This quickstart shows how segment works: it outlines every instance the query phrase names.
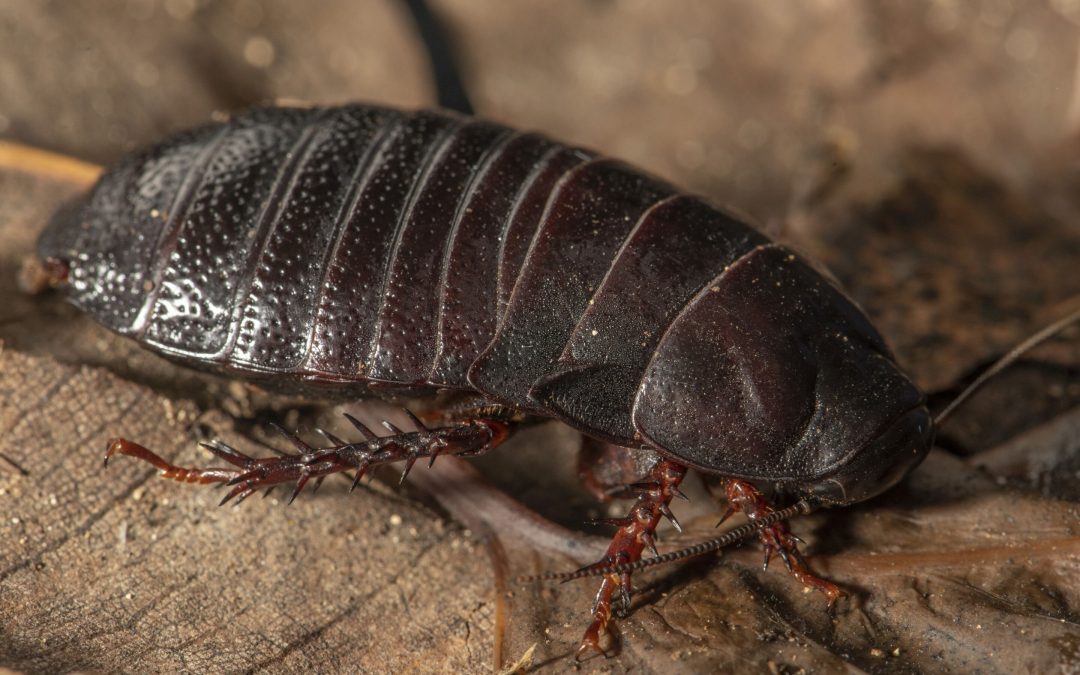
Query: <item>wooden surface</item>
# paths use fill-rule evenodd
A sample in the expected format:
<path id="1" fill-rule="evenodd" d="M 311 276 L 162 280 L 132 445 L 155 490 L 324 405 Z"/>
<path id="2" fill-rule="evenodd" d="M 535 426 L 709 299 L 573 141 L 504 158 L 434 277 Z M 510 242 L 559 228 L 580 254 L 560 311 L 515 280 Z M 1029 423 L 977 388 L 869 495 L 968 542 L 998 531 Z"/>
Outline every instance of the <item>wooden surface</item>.
<path id="1" fill-rule="evenodd" d="M 574 486 L 576 434 L 554 424 L 532 430 L 479 467 L 503 492 L 494 492 L 453 467 L 399 491 L 392 472 L 347 497 L 347 482 L 333 481 L 287 508 L 273 497 L 219 510 L 214 490 L 157 481 L 149 468 L 120 458 L 104 471 L 100 462 L 106 439 L 121 434 L 190 464 L 212 463 L 195 441 L 208 433 L 249 448 L 270 419 L 305 426 L 336 418 L 331 407 L 276 400 L 229 383 L 185 373 L 100 329 L 54 297 L 27 297 L 16 290 L 15 275 L 48 215 L 83 183 L 79 170 L 0 154 L 0 666 L 20 671 L 249 671 L 488 672 L 532 652 L 532 671 L 564 672 L 587 620 L 592 583 L 546 586 L 513 582 L 517 574 L 574 568 L 578 560 L 554 553 L 511 505 L 518 502 L 570 527 L 605 511 Z M 458 37 L 469 87 L 482 114 L 612 153 L 748 213 L 826 262 L 876 320 L 918 382 L 945 400 L 973 369 L 1071 306 L 1080 287 L 1080 233 L 1075 166 L 1077 23 L 1065 3 L 807 2 L 777 10 L 767 3 L 603 2 L 563 4 L 435 2 Z M 752 672 L 1047 672 L 1080 666 L 1079 430 L 1080 373 L 1075 333 L 1010 372 L 944 429 L 940 448 L 898 490 L 861 507 L 816 515 L 795 524 L 821 570 L 853 593 L 831 613 L 777 569 L 762 574 L 758 548 L 642 575 L 634 613 L 620 624 L 622 652 L 580 665 L 585 672 L 698 672 L 742 668 Z M 308 11 L 288 2 L 0 4 L 0 135 L 97 163 L 223 110 L 285 97 L 325 102 L 359 99 L 418 106 L 430 100 L 422 57 L 405 16 L 394 3 L 325 2 Z M 720 510 L 699 488 L 692 503 L 675 506 L 689 533 L 665 538 L 668 547 L 708 536 Z M 601 540 L 577 534 L 585 550 Z"/>

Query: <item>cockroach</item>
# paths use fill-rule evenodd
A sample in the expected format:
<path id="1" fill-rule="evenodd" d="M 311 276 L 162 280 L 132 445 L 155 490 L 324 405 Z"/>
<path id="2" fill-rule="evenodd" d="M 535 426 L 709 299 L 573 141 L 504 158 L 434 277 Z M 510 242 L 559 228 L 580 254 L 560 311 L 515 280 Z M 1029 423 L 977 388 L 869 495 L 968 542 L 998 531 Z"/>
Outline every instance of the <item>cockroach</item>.
<path id="1" fill-rule="evenodd" d="M 412 431 L 385 424 L 391 435 L 379 436 L 350 416 L 361 438 L 353 443 L 327 433 L 317 446 L 281 429 L 298 453 L 255 459 L 217 441 L 205 445 L 230 468 L 191 469 L 174 466 L 133 441 L 113 439 L 105 452 L 147 460 L 177 481 L 231 485 L 222 502 L 241 501 L 260 489 L 291 482 L 293 500 L 309 481 L 355 470 L 354 486 L 373 466 L 404 461 L 403 478 L 419 458 L 487 453 L 532 419 L 555 418 L 606 444 L 632 450 L 644 469 L 628 491 L 637 498 L 628 515 L 608 522 L 618 528 L 604 557 L 579 571 L 546 578 L 603 577 L 578 656 L 599 650 L 613 612 L 629 609 L 632 571 L 661 562 L 702 553 L 754 532 L 798 580 L 834 602 L 843 591 L 810 571 L 783 519 L 822 506 L 845 506 L 871 498 L 897 483 L 928 454 L 936 426 L 983 378 L 936 418 L 865 315 L 827 274 L 731 214 L 616 160 L 484 120 L 445 111 L 402 111 L 368 104 L 319 108 L 261 108 L 178 135 L 126 158 L 105 173 L 88 194 L 57 212 L 37 245 L 50 280 L 66 288 L 68 299 L 102 324 L 181 364 L 252 381 L 275 390 L 344 398 L 390 393 L 421 397 L 456 391 L 460 400 L 430 426 L 411 414 Z M 744 512 L 752 523 L 723 538 L 645 560 L 661 517 L 678 524 L 670 506 L 689 467 L 718 478 L 732 512 Z M 1037 335 L 1001 361 L 987 377 L 1077 317 L 1078 312 Z M 775 510 L 762 493 L 766 486 L 795 504 Z"/>

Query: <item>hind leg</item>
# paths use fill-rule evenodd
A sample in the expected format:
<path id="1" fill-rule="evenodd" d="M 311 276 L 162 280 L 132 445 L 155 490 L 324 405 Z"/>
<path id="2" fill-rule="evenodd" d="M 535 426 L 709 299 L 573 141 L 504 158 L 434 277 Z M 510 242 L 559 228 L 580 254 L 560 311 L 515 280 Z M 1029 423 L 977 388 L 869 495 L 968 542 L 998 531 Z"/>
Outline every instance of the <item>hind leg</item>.
<path id="1" fill-rule="evenodd" d="M 345 415 L 363 437 L 362 441 L 351 443 L 324 432 L 329 444 L 317 447 L 310 445 L 298 436 L 276 427 L 279 432 L 292 443 L 298 453 L 283 453 L 278 457 L 253 458 L 219 441 L 202 444 L 211 452 L 232 466 L 228 468 L 199 469 L 179 467 L 168 462 L 150 450 L 134 442 L 120 438 L 109 441 L 105 456 L 105 464 L 114 454 L 127 455 L 150 463 L 162 471 L 162 477 L 184 482 L 205 484 L 224 483 L 232 488 L 222 500 L 222 504 L 234 499 L 239 503 L 258 490 L 285 483 L 295 483 L 290 502 L 300 493 L 308 481 L 314 478 L 317 486 L 327 475 L 355 470 L 354 488 L 365 473 L 373 467 L 401 461 L 405 463 L 402 480 L 419 458 L 428 458 L 432 464 L 439 455 L 473 456 L 489 451 L 507 439 L 517 421 L 512 411 L 492 406 L 462 411 L 444 426 L 430 428 L 406 410 L 416 428 L 412 431 L 404 431 L 387 422 L 383 423 L 392 435 L 378 436 L 352 416 Z"/>

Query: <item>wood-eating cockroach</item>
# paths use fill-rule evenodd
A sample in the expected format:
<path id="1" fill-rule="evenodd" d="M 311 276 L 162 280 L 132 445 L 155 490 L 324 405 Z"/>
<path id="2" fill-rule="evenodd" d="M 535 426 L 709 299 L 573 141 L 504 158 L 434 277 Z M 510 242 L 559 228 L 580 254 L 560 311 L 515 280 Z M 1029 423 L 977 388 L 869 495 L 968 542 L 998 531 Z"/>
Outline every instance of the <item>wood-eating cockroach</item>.
<path id="1" fill-rule="evenodd" d="M 38 250 L 72 302 L 108 327 L 188 366 L 228 373 L 278 389 L 350 397 L 384 391 L 418 396 L 451 389 L 472 397 L 472 404 L 455 407 L 440 425 L 378 437 L 357 423 L 364 440 L 313 447 L 290 434 L 300 453 L 256 460 L 218 443 L 210 449 L 235 468 L 206 470 L 174 468 L 135 443 L 116 439 L 107 450 L 151 460 L 180 481 L 230 483 L 227 501 L 279 483 L 295 483 L 294 496 L 314 477 L 393 462 L 487 452 L 529 418 L 556 418 L 608 444 L 653 451 L 652 466 L 635 488 L 640 494 L 595 570 L 639 560 L 689 467 L 722 477 L 731 508 L 759 519 L 771 510 L 754 483 L 766 484 L 811 505 L 838 506 L 865 500 L 892 486 L 927 454 L 934 432 L 924 396 L 899 369 L 883 340 L 850 298 L 799 256 L 719 208 L 616 161 L 530 133 L 451 113 L 354 105 L 330 108 L 263 108 L 174 137 L 114 165 L 85 197 L 60 211 L 39 238 Z M 616 600 L 628 606 L 629 572 L 605 575 L 580 652 L 597 649 Z M 767 554 L 778 553 L 800 580 L 836 600 L 841 590 L 809 572 L 785 526 L 778 522 L 761 531 Z"/>

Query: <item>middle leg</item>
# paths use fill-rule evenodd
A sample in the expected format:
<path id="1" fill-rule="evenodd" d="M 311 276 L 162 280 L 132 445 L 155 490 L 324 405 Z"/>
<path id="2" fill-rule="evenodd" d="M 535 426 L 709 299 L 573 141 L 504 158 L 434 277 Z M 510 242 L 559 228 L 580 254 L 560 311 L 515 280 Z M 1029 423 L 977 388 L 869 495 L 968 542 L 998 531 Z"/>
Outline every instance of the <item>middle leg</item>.
<path id="1" fill-rule="evenodd" d="M 606 523 L 619 526 L 603 558 L 583 569 L 601 569 L 617 564 L 635 562 L 641 558 L 646 546 L 655 553 L 654 535 L 661 518 L 665 517 L 677 524 L 669 506 L 672 499 L 680 493 L 678 487 L 687 472 L 687 467 L 667 459 L 661 459 L 652 466 L 645 480 L 628 486 L 627 490 L 636 494 L 636 501 L 627 516 L 616 519 L 604 519 Z M 577 651 L 578 660 L 592 651 L 607 655 L 601 643 L 607 631 L 617 602 L 622 613 L 630 610 L 631 572 L 604 575 L 592 607 L 593 619 L 586 631 Z"/>

